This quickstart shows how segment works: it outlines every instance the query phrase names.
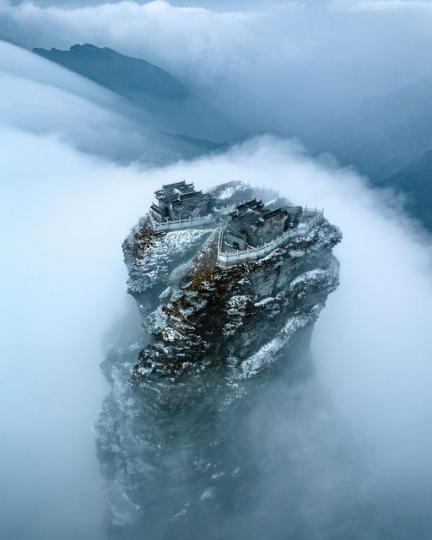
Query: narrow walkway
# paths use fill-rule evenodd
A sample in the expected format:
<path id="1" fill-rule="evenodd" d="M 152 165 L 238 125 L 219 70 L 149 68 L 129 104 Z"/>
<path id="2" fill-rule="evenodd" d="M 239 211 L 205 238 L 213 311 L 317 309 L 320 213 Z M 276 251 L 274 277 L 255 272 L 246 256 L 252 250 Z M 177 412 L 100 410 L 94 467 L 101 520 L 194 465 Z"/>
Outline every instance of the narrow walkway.
<path id="1" fill-rule="evenodd" d="M 255 260 L 263 257 L 267 255 L 277 248 L 284 244 L 288 241 L 297 237 L 306 235 L 321 221 L 323 221 L 323 212 L 319 210 L 319 213 L 306 222 L 299 224 L 294 230 L 288 231 L 271 241 L 259 247 L 251 247 L 245 250 L 242 250 L 227 252 L 222 251 L 224 228 L 222 227 L 219 234 L 218 255 L 217 260 L 220 265 L 226 266 L 240 262 L 244 262 L 248 260 Z"/>

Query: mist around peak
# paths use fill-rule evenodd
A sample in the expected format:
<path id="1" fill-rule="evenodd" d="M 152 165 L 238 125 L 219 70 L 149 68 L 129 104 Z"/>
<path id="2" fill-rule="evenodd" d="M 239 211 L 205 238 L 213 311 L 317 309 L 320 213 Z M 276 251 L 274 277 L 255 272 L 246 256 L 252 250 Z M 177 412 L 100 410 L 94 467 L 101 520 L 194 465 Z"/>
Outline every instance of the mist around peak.
<path id="1" fill-rule="evenodd" d="M 259 394 L 243 426 L 259 468 L 250 483 L 254 503 L 209 524 L 211 534 L 253 538 L 257 518 L 272 538 L 326 539 L 430 539 L 432 527 L 430 509 L 432 479 L 431 304 L 431 239 L 423 226 L 407 217 L 393 191 L 400 184 L 404 192 L 419 197 L 428 213 L 429 130 L 413 131 L 413 147 L 422 151 L 384 171 L 386 179 L 365 177 L 362 163 L 347 156 L 314 155 L 299 140 L 309 141 L 328 126 L 350 117 L 371 97 L 381 122 L 368 126 L 394 139 L 399 130 L 387 130 L 394 109 L 377 106 L 376 96 L 392 96 L 430 75 L 430 6 L 428 2 L 384 1 L 272 2 L 234 2 L 229 9 L 211 0 L 202 5 L 161 2 L 79 3 L 0 3 L 0 24 L 3 37 L 19 45 L 0 42 L 0 215 L 2 306 L 0 313 L 0 423 L 2 427 L 0 537 L 13 540 L 93 540 L 106 538 L 104 488 L 96 456 L 94 426 L 108 389 L 99 367 L 118 340 L 130 344 L 141 331 L 135 306 L 128 300 L 121 245 L 133 225 L 146 212 L 159 185 L 184 178 L 204 190 L 229 180 L 241 180 L 258 187 L 273 188 L 296 204 L 324 209 L 325 217 L 343 231 L 343 242 L 334 251 L 340 263 L 340 284 L 321 314 L 311 341 L 316 376 L 308 384 L 292 385 L 282 376 L 276 385 Z M 34 47 L 67 50 L 76 43 L 89 43 L 156 65 L 247 129 L 249 140 L 210 152 L 189 135 L 167 134 L 142 110 L 117 92 L 28 51 Z M 422 127 L 414 119 L 428 110 L 427 91 L 415 104 L 409 91 L 407 100 L 416 110 L 399 108 L 404 125 Z M 361 150 L 365 124 L 350 127 L 349 132 Z M 170 520 L 168 532 L 175 537 L 175 525 Z M 387 189 L 373 188 L 375 180 Z"/>
<path id="2" fill-rule="evenodd" d="M 403 534 L 416 524 L 417 538 L 427 538 L 428 524 L 422 502 L 429 492 L 431 439 L 428 427 L 431 413 L 428 327 L 431 323 L 427 300 L 432 294 L 429 277 L 430 267 L 429 240 L 387 201 L 367 188 L 362 180 L 352 172 L 312 161 L 302 150 L 285 141 L 268 138 L 254 140 L 221 156 L 150 169 L 115 166 L 89 158 L 55 139 L 3 128 L 0 135 L 7 160 L 2 163 L 10 182 L 2 184 L 2 237 L 7 258 L 2 266 L 2 281 L 9 284 L 2 318 L 3 402 L 2 424 L 8 426 L 5 432 L 2 489 L 9 502 L 7 518 L 2 520 L 4 534 L 18 538 L 71 538 L 94 538 L 103 521 L 102 489 L 92 448 L 92 429 L 105 389 L 98 365 L 102 361 L 112 322 L 124 310 L 125 276 L 119 247 L 131 224 L 149 207 L 153 190 L 175 178 L 192 178 L 201 189 L 217 184 L 221 179 L 244 178 L 256 186 L 270 185 L 299 203 L 325 207 L 326 215 L 344 231 L 344 241 L 335 252 L 341 264 L 341 284 L 323 310 L 313 338 L 313 349 L 319 385 L 329 398 L 331 416 L 310 440 L 306 432 L 315 413 L 305 422 L 278 415 L 281 410 L 276 395 L 260 398 L 252 421 L 253 433 L 265 428 L 266 448 L 257 441 L 257 453 L 278 450 L 280 469 L 271 471 L 263 464 L 264 483 L 257 484 L 263 501 L 288 480 L 294 469 L 287 458 L 296 447 L 303 454 L 292 437 L 306 445 L 310 461 L 301 460 L 301 468 L 311 462 L 320 474 L 308 477 L 303 496 L 313 495 L 312 526 L 320 528 L 319 497 L 328 497 L 326 483 L 339 478 L 331 492 L 331 514 L 326 525 L 332 527 L 348 505 L 351 509 L 346 526 L 350 531 L 359 518 L 358 538 L 379 524 L 380 537 L 394 538 L 395 511 L 399 531 Z M 355 507 L 366 497 L 375 508 L 380 500 L 377 518 L 356 515 Z M 331 439 L 346 441 L 343 463 L 336 459 Z M 277 512 L 277 530 L 286 530 L 283 501 Z M 295 501 L 289 504 L 298 527 L 302 524 Z M 248 517 L 242 514 L 231 525 L 241 530 Z M 287 389 L 279 388 L 277 395 L 283 400 Z M 24 162 L 19 158 L 24 150 L 30 159 Z M 23 522 L 20 517 L 24 511 L 31 521 Z M 32 451 L 22 453 L 22 444 Z M 12 508 L 20 507 L 19 517 Z M 83 504 L 89 511 L 79 511 Z"/>

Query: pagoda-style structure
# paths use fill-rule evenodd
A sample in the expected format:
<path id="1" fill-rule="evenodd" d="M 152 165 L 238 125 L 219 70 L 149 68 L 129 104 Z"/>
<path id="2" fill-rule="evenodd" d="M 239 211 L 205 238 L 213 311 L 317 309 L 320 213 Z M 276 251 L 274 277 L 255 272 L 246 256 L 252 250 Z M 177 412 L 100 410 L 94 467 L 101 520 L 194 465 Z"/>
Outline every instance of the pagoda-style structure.
<path id="1" fill-rule="evenodd" d="M 156 199 L 156 203 L 152 204 L 150 211 L 151 218 L 156 223 L 162 223 L 168 221 L 176 221 L 207 216 L 211 211 L 211 196 L 200 191 L 195 190 L 193 183 L 188 183 L 184 180 L 179 182 L 163 185 L 161 189 L 155 192 Z"/>
<path id="2" fill-rule="evenodd" d="M 254 200 L 238 205 L 235 211 L 229 215 L 228 222 L 224 232 L 223 239 L 224 247 L 229 250 L 244 250 L 248 248 L 255 248 L 263 245 L 273 240 L 281 235 L 290 228 L 296 227 L 298 223 L 301 212 L 301 207 L 289 207 L 273 209 L 267 208 L 262 201 Z"/>

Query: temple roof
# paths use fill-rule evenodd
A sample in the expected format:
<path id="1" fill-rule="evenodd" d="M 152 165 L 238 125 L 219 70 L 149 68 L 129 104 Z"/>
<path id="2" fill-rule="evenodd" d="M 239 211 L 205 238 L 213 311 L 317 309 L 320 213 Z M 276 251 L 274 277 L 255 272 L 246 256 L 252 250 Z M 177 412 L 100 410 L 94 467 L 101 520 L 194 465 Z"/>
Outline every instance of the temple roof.
<path id="1" fill-rule="evenodd" d="M 200 193 L 195 190 L 193 183 L 188 183 L 184 180 L 179 182 L 163 185 L 161 189 L 156 191 L 155 194 L 157 199 L 166 201 L 167 202 L 171 201 L 181 196 L 191 195 L 193 194 Z"/>
<path id="2" fill-rule="evenodd" d="M 263 225 L 266 220 L 281 215 L 288 215 L 287 210 L 283 208 L 271 209 L 267 209 L 262 201 L 258 201 L 254 199 L 238 206 L 235 211 L 231 213 L 231 220 L 237 226 L 243 225 L 248 228 L 251 227 L 259 227 Z"/>

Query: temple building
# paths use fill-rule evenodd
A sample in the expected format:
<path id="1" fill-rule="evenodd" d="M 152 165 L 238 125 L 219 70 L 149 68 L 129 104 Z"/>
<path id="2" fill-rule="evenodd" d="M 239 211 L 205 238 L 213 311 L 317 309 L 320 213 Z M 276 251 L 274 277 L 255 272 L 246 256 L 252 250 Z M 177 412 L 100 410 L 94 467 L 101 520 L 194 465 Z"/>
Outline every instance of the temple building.
<path id="1" fill-rule="evenodd" d="M 276 238 L 289 229 L 298 226 L 301 211 L 301 207 L 292 206 L 283 208 L 271 209 L 267 208 L 262 201 L 258 201 L 254 199 L 238 206 L 235 211 L 230 214 L 228 220 L 223 237 L 223 241 L 225 249 L 230 250 L 244 250 L 250 247 L 259 247 Z"/>
<path id="2" fill-rule="evenodd" d="M 156 203 L 151 206 L 150 213 L 151 217 L 155 222 L 159 223 L 167 221 L 174 221 L 206 216 L 211 212 L 211 196 L 195 189 L 193 183 L 186 183 L 186 181 L 181 181 L 171 184 L 163 185 L 161 189 L 155 192 L 156 199 Z"/>

